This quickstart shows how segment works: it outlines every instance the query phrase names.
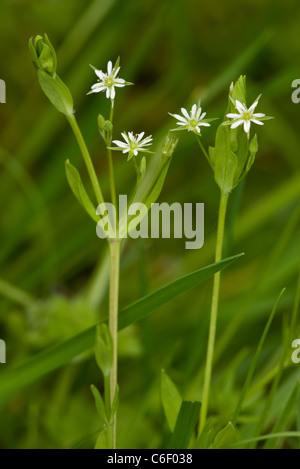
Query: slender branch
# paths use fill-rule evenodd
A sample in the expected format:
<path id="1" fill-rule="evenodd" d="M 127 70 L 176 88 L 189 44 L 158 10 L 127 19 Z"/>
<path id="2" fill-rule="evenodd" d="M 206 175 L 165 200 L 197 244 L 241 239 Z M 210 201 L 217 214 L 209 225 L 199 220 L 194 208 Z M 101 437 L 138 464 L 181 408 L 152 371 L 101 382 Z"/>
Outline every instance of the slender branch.
<path id="1" fill-rule="evenodd" d="M 201 433 L 206 423 L 208 410 L 209 399 L 211 380 L 214 355 L 217 322 L 221 275 L 219 271 L 214 277 L 210 321 L 210 325 L 208 342 L 206 363 L 204 379 L 203 394 L 200 418 L 200 424 L 199 431 Z M 223 244 L 226 213 L 229 194 L 221 193 L 218 222 L 217 239 L 216 245 L 215 262 L 219 262 L 222 258 L 222 252 Z"/>

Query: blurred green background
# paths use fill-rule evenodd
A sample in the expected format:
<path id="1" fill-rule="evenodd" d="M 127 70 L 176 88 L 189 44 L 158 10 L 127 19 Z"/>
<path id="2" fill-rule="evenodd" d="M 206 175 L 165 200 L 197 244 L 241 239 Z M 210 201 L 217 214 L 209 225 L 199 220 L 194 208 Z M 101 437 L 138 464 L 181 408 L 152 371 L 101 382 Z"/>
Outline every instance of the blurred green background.
<path id="1" fill-rule="evenodd" d="M 41 91 L 28 49 L 28 37 L 46 32 L 57 50 L 59 74 L 71 89 L 75 103 L 76 115 L 93 157 L 98 174 L 108 197 L 108 171 L 105 149 L 97 131 L 97 113 L 107 113 L 108 105 L 104 95 L 85 96 L 96 79 L 90 65 L 104 69 L 108 60 L 121 59 L 121 77 L 133 82 L 135 86 L 118 90 L 116 103 L 115 138 L 124 130 L 152 134 L 158 143 L 174 122 L 167 112 L 177 113 L 182 106 L 189 107 L 200 98 L 208 117 L 223 117 L 230 83 L 242 74 L 247 74 L 249 105 L 263 92 L 258 111 L 277 118 L 257 130 L 260 145 L 257 160 L 244 185 L 232 194 L 229 209 L 226 255 L 246 252 L 245 257 L 224 273 L 223 278 L 211 412 L 226 419 L 234 407 L 252 356 L 277 295 L 283 287 L 287 289 L 262 355 L 245 415 L 244 437 L 251 435 L 251 426 L 270 385 L 254 387 L 278 364 L 282 351 L 282 324 L 293 308 L 299 264 L 300 132 L 300 107 L 291 102 L 291 82 L 300 76 L 300 6 L 298 1 L 230 0 L 225 2 L 186 0 L 88 0 L 1 0 L 0 76 L 7 84 L 7 104 L 0 104 L 0 278 L 25 291 L 30 297 L 13 292 L 10 299 L 0 296 L 0 337 L 7 342 L 7 365 L 0 365 L 0 377 L 5 369 L 20 365 L 31 355 L 76 334 L 107 314 L 106 243 L 96 237 L 95 226 L 75 200 L 65 179 L 64 162 L 67 158 L 80 169 L 88 188 L 88 179 L 78 148 L 67 122 L 50 104 Z M 119 447 L 144 448 L 164 447 L 168 433 L 160 402 L 159 387 L 160 370 L 164 366 L 183 394 L 192 400 L 200 397 L 208 324 L 211 282 L 206 282 L 120 334 L 120 373 L 121 405 L 119 419 Z M 123 307 L 166 283 L 213 261 L 219 194 L 210 169 L 191 134 L 182 132 L 160 200 L 168 202 L 205 202 L 205 245 L 200 251 L 185 251 L 184 240 L 129 241 L 122 260 L 120 303 Z M 89 387 L 92 382 L 101 389 L 103 383 L 91 353 L 1 401 L 0 444 L 1 448 L 69 448 L 97 429 L 97 417 Z M 280 411 L 299 372 L 295 366 L 285 370 L 265 428 L 272 423 Z M 114 153 L 118 193 L 129 193 L 134 184 L 134 172 L 121 153 Z M 217 122 L 202 133 L 205 146 L 212 145 Z M 286 429 L 294 429 L 296 409 L 292 409 Z M 98 283 L 94 283 L 95 271 L 102 269 L 103 274 Z M 90 439 L 83 446 L 92 447 L 94 440 Z"/>

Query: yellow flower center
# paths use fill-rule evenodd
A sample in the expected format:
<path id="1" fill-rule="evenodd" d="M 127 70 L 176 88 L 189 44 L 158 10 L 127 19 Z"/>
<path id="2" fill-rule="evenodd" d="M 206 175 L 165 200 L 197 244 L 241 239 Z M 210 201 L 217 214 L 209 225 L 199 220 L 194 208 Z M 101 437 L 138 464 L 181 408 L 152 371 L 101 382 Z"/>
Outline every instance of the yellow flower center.
<path id="1" fill-rule="evenodd" d="M 110 87 L 113 85 L 113 79 L 111 78 L 107 78 L 106 80 L 106 84 L 109 88 Z"/>
<path id="2" fill-rule="evenodd" d="M 249 121 L 251 118 L 251 114 L 249 112 L 245 112 L 243 115 L 243 119 L 247 121 Z"/>

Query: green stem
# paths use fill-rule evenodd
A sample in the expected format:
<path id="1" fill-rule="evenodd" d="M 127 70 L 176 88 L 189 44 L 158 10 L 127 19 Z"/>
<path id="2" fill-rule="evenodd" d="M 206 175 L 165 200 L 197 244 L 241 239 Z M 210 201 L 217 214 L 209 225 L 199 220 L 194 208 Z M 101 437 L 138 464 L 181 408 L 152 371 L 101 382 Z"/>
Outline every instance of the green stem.
<path id="1" fill-rule="evenodd" d="M 111 194 L 111 198 L 113 205 L 117 208 L 116 187 L 115 187 L 114 166 L 113 166 L 112 149 L 108 148 L 107 149 L 109 168 L 110 186 Z M 111 105 L 110 116 L 109 121 L 113 124 L 114 107 L 114 103 L 115 102 L 111 101 Z M 112 143 L 112 134 L 109 134 L 106 142 L 107 146 L 107 147 L 110 147 Z"/>
<path id="2" fill-rule="evenodd" d="M 74 115 L 70 116 L 66 116 L 70 124 L 75 136 L 79 146 L 87 168 L 89 175 L 98 204 L 104 203 L 104 199 L 96 173 L 87 147 L 81 132 L 76 119 Z"/>
<path id="3" fill-rule="evenodd" d="M 201 433 L 206 423 L 208 410 L 209 399 L 211 380 L 214 355 L 217 322 L 220 287 L 220 280 L 221 276 L 219 271 L 214 277 L 214 278 L 211 309 L 209 333 L 204 381 L 202 404 L 200 418 L 200 424 L 199 431 Z M 221 193 L 218 222 L 217 237 L 216 245 L 215 262 L 219 262 L 222 258 L 222 252 L 223 244 L 226 213 L 229 194 Z"/>
<path id="4" fill-rule="evenodd" d="M 118 345 L 118 314 L 119 292 L 119 279 L 120 257 L 120 250 L 121 244 L 119 240 L 112 240 L 110 242 L 110 284 L 109 307 L 109 327 L 113 342 L 113 363 L 110 378 L 110 402 L 112 406 L 117 386 Z M 115 414 L 113 424 L 113 449 L 116 449 L 116 416 Z"/>

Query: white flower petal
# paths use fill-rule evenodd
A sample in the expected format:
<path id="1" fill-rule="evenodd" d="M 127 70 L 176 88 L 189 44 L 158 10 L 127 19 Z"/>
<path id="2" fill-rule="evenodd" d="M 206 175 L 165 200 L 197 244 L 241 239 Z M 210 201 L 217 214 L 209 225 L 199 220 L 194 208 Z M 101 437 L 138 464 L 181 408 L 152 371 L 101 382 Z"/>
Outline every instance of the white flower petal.
<path id="1" fill-rule="evenodd" d="M 184 116 L 185 116 L 188 121 L 190 120 L 190 117 L 186 109 L 185 108 L 181 108 L 181 111 Z"/>
<path id="2" fill-rule="evenodd" d="M 139 134 L 137 138 L 137 142 L 140 142 L 143 137 L 145 134 L 145 132 L 143 132 Z"/>
<path id="3" fill-rule="evenodd" d="M 255 113 L 251 116 L 255 118 L 261 118 L 265 117 L 265 114 L 261 113 Z"/>
<path id="4" fill-rule="evenodd" d="M 201 122 L 197 125 L 209 127 L 210 125 L 210 124 L 205 122 Z"/>
<path id="5" fill-rule="evenodd" d="M 260 125 L 264 125 L 264 123 L 256 119 L 253 119 L 252 117 L 251 121 L 256 124 Z"/>
<path id="6" fill-rule="evenodd" d="M 241 117 L 240 114 L 239 114 L 230 113 L 226 115 L 226 117 L 235 119 L 239 119 Z"/>
<path id="7" fill-rule="evenodd" d="M 95 69 L 95 74 L 102 80 L 105 75 L 101 70 L 99 70 Z"/>
<path id="8" fill-rule="evenodd" d="M 192 119 L 195 118 L 197 110 L 197 106 L 198 105 L 194 104 L 191 109 L 191 111 L 190 115 Z"/>
<path id="9" fill-rule="evenodd" d="M 114 100 L 115 98 L 115 89 L 113 85 L 111 88 L 111 99 Z"/>
<path id="10" fill-rule="evenodd" d="M 113 75 L 114 79 L 118 74 L 120 70 L 120 66 L 119 66 L 114 73 Z"/>
<path id="11" fill-rule="evenodd" d="M 110 77 L 112 70 L 112 63 L 110 60 L 107 65 L 107 73 Z"/>
<path id="12" fill-rule="evenodd" d="M 185 123 L 187 122 L 186 118 L 184 118 L 184 117 L 177 114 L 175 114 L 172 116 L 176 118 L 176 119 L 181 121 Z"/>
<path id="13" fill-rule="evenodd" d="M 241 114 L 247 111 L 247 110 L 246 106 L 241 103 L 240 101 L 236 100 L 236 104 L 235 104 L 237 109 Z"/>
<path id="14" fill-rule="evenodd" d="M 251 121 L 245 121 L 244 124 L 244 129 L 246 133 L 249 133 L 251 125 Z"/>
<path id="15" fill-rule="evenodd" d="M 100 85 L 94 84 L 96 85 L 93 85 L 91 89 L 95 92 L 100 92 L 104 90 L 105 90 L 105 86 L 104 88 L 103 86 L 99 84 Z"/>
<path id="16" fill-rule="evenodd" d="M 248 111 L 251 113 L 254 111 L 258 104 L 258 101 L 255 101 L 249 109 Z"/>
<path id="17" fill-rule="evenodd" d="M 239 120 L 235 122 L 231 125 L 231 129 L 234 129 L 243 124 L 244 122 L 243 120 Z"/>
<path id="18" fill-rule="evenodd" d="M 197 112 L 196 114 L 196 118 L 198 121 L 202 112 L 202 108 L 200 107 Z"/>
<path id="19" fill-rule="evenodd" d="M 115 140 L 111 143 L 113 143 L 122 148 L 127 148 L 128 146 L 127 144 L 121 141 Z"/>

